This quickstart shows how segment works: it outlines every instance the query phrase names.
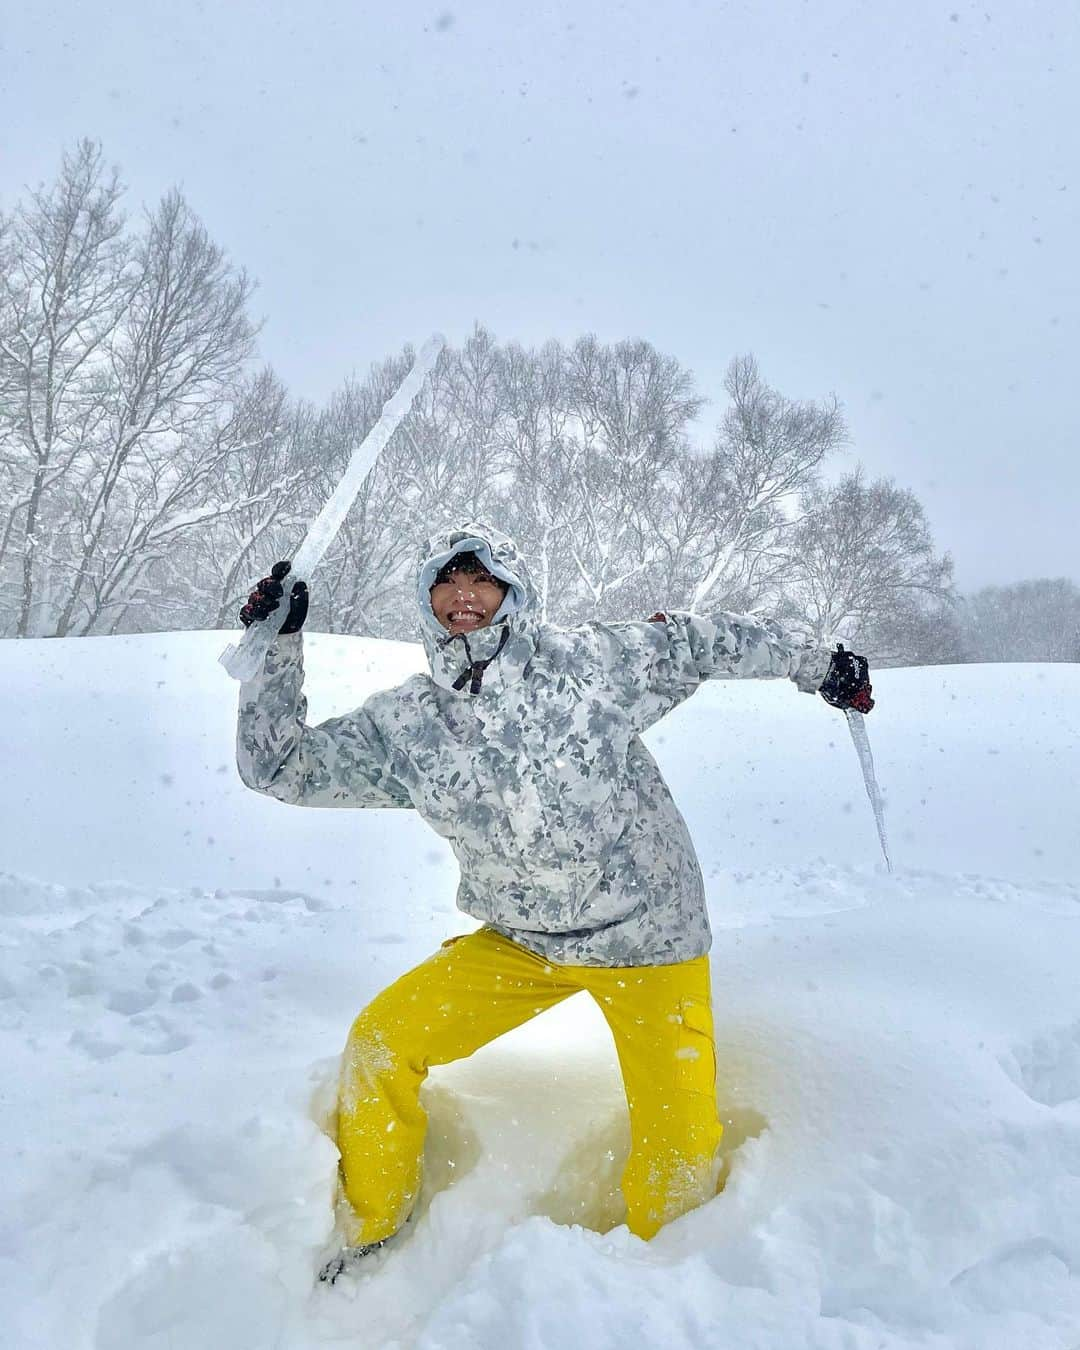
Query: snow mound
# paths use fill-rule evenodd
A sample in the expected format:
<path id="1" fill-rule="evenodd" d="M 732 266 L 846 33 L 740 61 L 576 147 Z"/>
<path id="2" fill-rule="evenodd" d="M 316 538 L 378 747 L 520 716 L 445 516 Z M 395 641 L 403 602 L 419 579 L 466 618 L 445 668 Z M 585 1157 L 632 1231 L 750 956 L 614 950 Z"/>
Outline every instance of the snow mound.
<path id="1" fill-rule="evenodd" d="M 885 672 L 874 680 L 881 706 L 868 722 L 894 834 L 895 875 L 885 876 L 843 719 L 782 685 L 723 683 L 705 689 L 649 736 L 698 840 L 714 909 L 713 962 L 727 1181 L 718 1199 L 643 1244 L 623 1228 L 618 1178 L 629 1140 L 611 1041 L 595 1007 L 579 996 L 464 1062 L 433 1072 L 424 1092 L 431 1122 L 423 1201 L 405 1233 L 330 1290 L 313 1279 L 331 1236 L 335 1149 L 327 1133 L 338 1054 L 352 1016 L 374 992 L 467 922 L 452 909 L 454 873 L 444 846 L 407 812 L 294 812 L 240 789 L 230 768 L 235 689 L 215 665 L 220 634 L 175 635 L 3 645 L 0 673 L 20 706 L 0 809 L 6 828 L 0 891 L 0 1044 L 5 1072 L 0 1130 L 0 1297 L 12 1350 L 306 1350 L 343 1344 L 383 1347 L 655 1346 L 760 1350 L 1069 1350 L 1080 1342 L 1080 841 L 1074 826 L 1080 668 L 987 667 Z M 308 644 L 313 716 L 329 716 L 420 665 L 411 648 L 324 636 Z"/>

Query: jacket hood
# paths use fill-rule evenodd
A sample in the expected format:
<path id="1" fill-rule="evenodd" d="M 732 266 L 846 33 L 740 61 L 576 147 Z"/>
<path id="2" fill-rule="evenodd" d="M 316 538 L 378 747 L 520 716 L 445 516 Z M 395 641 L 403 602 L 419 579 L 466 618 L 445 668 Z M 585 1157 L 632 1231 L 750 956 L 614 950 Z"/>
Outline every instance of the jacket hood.
<path id="1" fill-rule="evenodd" d="M 528 569 L 514 541 L 491 525 L 473 520 L 459 527 L 440 531 L 426 541 L 419 556 L 417 598 L 422 639 L 435 682 L 452 690 L 474 663 L 491 662 L 483 671 L 481 688 L 484 693 L 496 692 L 521 675 L 536 646 L 537 597 Z M 458 553 L 474 552 L 491 573 L 508 585 L 507 593 L 491 624 L 474 632 L 451 636 L 437 620 L 431 607 L 430 590 L 440 569 Z M 454 690 L 469 698 L 472 680 Z"/>

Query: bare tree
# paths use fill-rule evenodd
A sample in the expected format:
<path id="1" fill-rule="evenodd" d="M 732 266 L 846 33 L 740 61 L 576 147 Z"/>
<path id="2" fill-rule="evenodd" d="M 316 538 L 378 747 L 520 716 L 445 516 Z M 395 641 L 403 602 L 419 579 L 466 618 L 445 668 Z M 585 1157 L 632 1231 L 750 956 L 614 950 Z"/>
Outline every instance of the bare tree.
<path id="1" fill-rule="evenodd" d="M 923 509 L 914 494 L 885 480 L 864 484 L 861 468 L 829 487 L 812 489 L 803 495 L 803 516 L 792 532 L 785 590 L 788 611 L 818 640 L 871 633 L 888 634 L 893 616 L 946 603 L 951 597 L 952 559 L 937 555 Z M 897 659 L 897 652 L 868 651 L 867 655 Z"/>
<path id="2" fill-rule="evenodd" d="M 120 186 L 88 141 L 65 158 L 56 184 L 0 220 L 0 623 L 24 637 L 231 623 L 245 593 L 276 557 L 288 557 L 412 360 L 408 348 L 349 382 L 321 410 L 292 400 L 272 371 L 248 372 L 255 334 L 245 314 L 251 289 L 175 191 L 129 233 L 119 213 Z M 830 496 L 816 487 L 818 467 L 846 438 L 838 404 L 793 402 L 767 386 L 751 356 L 732 361 L 724 384 L 730 400 L 710 452 L 695 451 L 688 432 L 703 404 L 688 370 L 641 339 L 604 345 L 592 335 L 531 350 L 497 341 L 479 324 L 459 350 L 448 350 L 371 475 L 321 567 L 311 621 L 324 629 L 404 638 L 416 634 L 415 559 L 422 538 L 446 524 L 487 517 L 516 535 L 535 568 L 543 617 L 559 622 L 626 617 L 660 607 L 773 606 L 789 581 L 817 628 L 851 622 L 880 627 L 905 604 L 912 633 L 947 586 L 947 568 L 917 539 L 921 516 L 912 496 L 854 479 Z M 862 504 L 878 562 L 872 594 L 857 571 L 839 580 L 829 568 L 855 517 L 851 504 Z"/>
<path id="3" fill-rule="evenodd" d="M 990 662 L 1080 662 L 1080 586 L 1066 578 L 1040 578 L 998 587 L 986 587 L 963 599 L 960 610 L 964 650 L 968 660 Z"/>
<path id="4" fill-rule="evenodd" d="M 358 496 L 327 557 L 314 605 L 314 620 L 328 632 L 361 632 L 378 636 L 402 636 L 411 630 L 413 617 L 410 609 L 403 614 L 406 562 L 412 560 L 420 523 L 414 517 L 416 499 L 425 495 L 424 464 L 405 439 L 420 436 L 412 413 L 383 453 L 383 457 Z M 353 450 L 376 422 L 382 406 L 406 373 L 411 355 L 408 351 L 372 369 L 365 381 L 350 380 L 319 417 L 315 426 L 314 489 L 319 503 L 331 493 Z"/>
<path id="5" fill-rule="evenodd" d="M 55 625 L 57 634 L 93 631 L 112 607 L 129 602 L 126 592 L 138 584 L 152 557 L 152 547 L 217 514 L 220 503 L 206 502 L 207 490 L 228 450 L 218 431 L 229 412 L 245 359 L 251 354 L 253 333 L 245 313 L 251 286 L 242 272 L 236 274 L 179 195 L 172 191 L 148 219 L 146 232 L 134 245 L 125 313 L 110 345 L 109 378 L 99 433 L 89 443 L 79 509 L 72 517 L 72 579 Z"/>
<path id="6" fill-rule="evenodd" d="M 546 622 L 563 613 L 567 593 L 574 594 L 580 586 L 580 574 L 566 547 L 576 523 L 573 481 L 576 444 L 569 432 L 571 417 L 566 398 L 566 352 L 560 344 L 551 341 L 538 351 L 529 351 L 514 343 L 505 350 L 502 392 L 506 415 L 499 439 L 505 450 L 511 480 L 496 507 L 500 517 L 534 564 L 541 616 Z"/>
<path id="7" fill-rule="evenodd" d="M 786 563 L 785 541 L 798 521 L 798 495 L 814 485 L 820 464 L 847 441 L 847 434 L 839 404 L 833 396 L 821 404 L 788 400 L 765 382 L 752 355 L 732 360 L 724 382 L 730 403 L 723 416 L 711 454 L 702 456 L 687 450 L 674 460 L 668 512 L 657 519 L 657 528 L 665 542 L 667 566 L 681 603 L 693 611 L 719 603 L 732 607 L 748 607 L 773 600 Z"/>
<path id="8" fill-rule="evenodd" d="M 543 617 L 565 623 L 598 617 L 622 617 L 667 604 L 723 603 L 736 608 L 773 597 L 789 556 L 783 546 L 794 525 L 793 498 L 845 434 L 837 407 L 790 403 L 764 385 L 750 359 L 733 363 L 727 382 L 733 401 L 710 456 L 690 450 L 687 428 L 702 406 L 688 371 L 641 340 L 605 345 L 587 336 L 568 348 L 552 341 L 539 350 L 500 346 L 479 327 L 460 352 L 448 352 L 424 398 L 384 456 L 326 566 L 322 588 L 331 611 L 319 623 L 404 636 L 400 614 L 413 615 L 412 577 L 414 544 L 435 525 L 481 515 L 495 519 L 516 536 L 534 566 Z M 361 435 L 402 371 L 396 361 L 335 398 L 323 454 L 329 481 L 340 469 L 345 444 Z"/>
<path id="9" fill-rule="evenodd" d="M 204 457 L 210 475 L 205 487 L 205 518 L 166 547 L 150 571 L 154 603 L 139 610 L 151 621 L 170 627 L 231 627 L 254 578 L 263 574 L 271 562 L 293 550 L 311 511 L 311 451 L 316 414 L 307 404 L 293 405 L 281 380 L 268 367 L 245 380 L 237 391 L 231 414 L 216 431 L 215 453 Z"/>
<path id="10" fill-rule="evenodd" d="M 673 454 L 685 443 L 686 426 L 701 406 L 688 371 L 641 340 L 605 345 L 588 335 L 568 349 L 551 342 L 536 353 L 509 347 L 504 366 L 505 415 L 501 432 L 512 474 L 501 503 L 508 521 L 536 565 L 543 614 L 562 623 L 632 611 L 634 590 L 659 555 L 649 522 L 666 492 L 664 474 Z"/>
<path id="11" fill-rule="evenodd" d="M 213 497 L 222 464 L 235 450 L 222 430 L 230 421 L 244 363 L 252 351 L 253 332 L 245 313 L 251 285 L 227 260 L 178 194 L 170 192 L 136 235 L 124 235 L 116 174 L 105 171 L 99 148 L 86 141 L 64 159 L 57 183 L 14 212 L 0 298 L 0 387 L 19 394 L 6 402 L 0 423 L 0 451 L 12 490 L 0 538 L 0 569 L 10 585 L 13 556 L 20 572 L 13 629 L 19 636 L 113 631 L 155 595 L 150 581 L 164 553 L 186 533 L 203 528 L 234 505 Z"/>
<path id="12" fill-rule="evenodd" d="M 325 563 L 315 615 L 331 631 L 361 631 L 381 636 L 407 637 L 415 635 L 417 621 L 414 592 L 416 555 L 424 538 L 440 525 L 491 516 L 497 504 L 502 458 L 494 427 L 503 414 L 498 401 L 498 374 L 502 355 L 490 336 L 479 328 L 459 351 L 447 351 L 362 489 Z M 343 470 L 349 454 L 374 423 L 384 403 L 400 383 L 413 357 L 410 348 L 372 369 L 364 381 L 351 380 L 331 401 L 319 424 L 317 497 L 327 496 Z"/>
<path id="13" fill-rule="evenodd" d="M 662 511 L 666 490 L 665 474 L 673 459 L 685 447 L 686 427 L 702 407 L 702 399 L 694 392 L 692 376 L 673 358 L 661 355 L 649 343 L 636 339 L 603 347 L 591 336 L 577 341 L 568 354 L 568 402 L 574 425 L 569 504 L 575 524 L 568 548 L 581 576 L 587 599 L 577 618 L 603 617 L 628 598 L 628 586 L 658 562 L 659 550 L 653 522 Z"/>
<path id="14" fill-rule="evenodd" d="M 110 357 L 108 345 L 123 315 L 129 289 L 129 247 L 122 236 L 123 221 L 118 206 L 122 190 L 115 171 L 106 171 L 99 147 L 85 140 L 63 159 L 58 181 L 49 189 L 39 188 L 7 223 L 0 289 L 0 445 L 7 488 L 0 537 L 0 560 L 14 604 L 12 617 L 15 634 L 25 636 L 47 632 L 57 567 L 69 567 L 68 559 L 54 557 L 49 544 L 64 529 L 78 503 L 70 478 L 106 415 L 102 400 Z"/>
<path id="15" fill-rule="evenodd" d="M 919 666 L 963 663 L 968 659 L 964 647 L 959 603 L 955 597 L 939 598 L 916 593 L 900 596 L 889 613 L 867 623 L 854 640 L 859 651 L 870 656 L 876 666 Z"/>

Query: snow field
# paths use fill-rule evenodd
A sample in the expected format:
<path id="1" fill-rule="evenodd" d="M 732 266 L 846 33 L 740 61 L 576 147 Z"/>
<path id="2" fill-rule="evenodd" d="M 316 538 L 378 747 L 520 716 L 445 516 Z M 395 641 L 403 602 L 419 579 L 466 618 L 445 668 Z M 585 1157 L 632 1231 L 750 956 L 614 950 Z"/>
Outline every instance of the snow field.
<path id="1" fill-rule="evenodd" d="M 351 1018 L 374 992 L 470 921 L 452 910 L 454 872 L 442 843 L 409 813 L 293 811 L 244 791 L 230 768 L 235 688 L 215 665 L 221 634 L 4 644 L 0 680 L 20 713 L 8 727 L 0 888 L 0 1298 L 12 1350 L 260 1350 L 326 1347 L 712 1346 L 744 1350 L 896 1350 L 905 1347 L 1073 1350 L 1080 1342 L 1080 927 L 1080 834 L 1076 829 L 1077 667 L 985 667 L 885 672 L 874 679 L 881 705 L 868 724 L 889 812 L 897 874 L 886 877 L 843 719 L 781 684 L 711 684 L 649 736 L 697 838 L 714 908 L 713 972 L 728 1183 L 719 1198 L 644 1245 L 620 1227 L 619 1172 L 629 1139 L 607 1030 L 587 999 L 577 997 L 465 1062 L 433 1072 L 425 1091 L 431 1123 L 425 1196 L 407 1232 L 333 1289 L 315 1288 L 313 1274 L 331 1238 L 335 1148 L 324 1134 L 338 1055 Z M 416 667 L 420 653 L 403 646 L 319 637 L 308 643 L 312 719 L 328 716 Z"/>

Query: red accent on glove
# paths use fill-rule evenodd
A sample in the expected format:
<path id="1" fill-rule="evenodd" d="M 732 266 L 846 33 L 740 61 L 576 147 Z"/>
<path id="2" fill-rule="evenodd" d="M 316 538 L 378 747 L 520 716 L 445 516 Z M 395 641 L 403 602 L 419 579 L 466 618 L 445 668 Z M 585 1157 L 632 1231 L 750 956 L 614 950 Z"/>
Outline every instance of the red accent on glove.
<path id="1" fill-rule="evenodd" d="M 247 601 L 240 611 L 239 615 L 242 625 L 248 626 L 265 618 L 278 607 L 283 589 L 280 583 L 272 575 L 261 579 L 254 589 L 250 592 Z"/>
<path id="2" fill-rule="evenodd" d="M 872 687 L 868 684 L 865 688 L 858 690 L 852 697 L 849 706 L 861 713 L 868 714 L 875 705 L 875 701 L 871 696 L 871 691 Z"/>

